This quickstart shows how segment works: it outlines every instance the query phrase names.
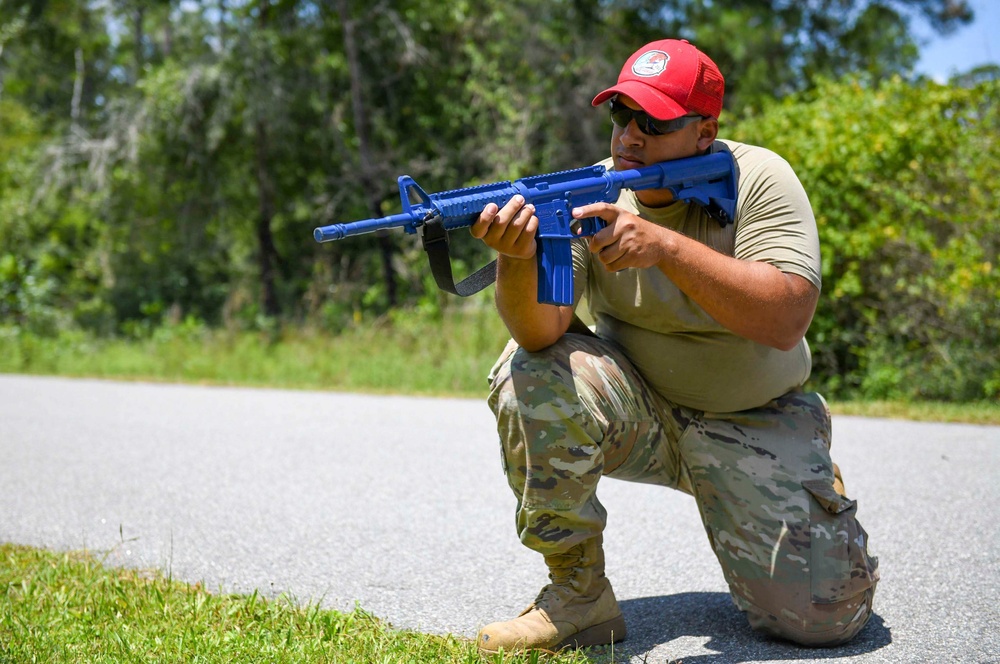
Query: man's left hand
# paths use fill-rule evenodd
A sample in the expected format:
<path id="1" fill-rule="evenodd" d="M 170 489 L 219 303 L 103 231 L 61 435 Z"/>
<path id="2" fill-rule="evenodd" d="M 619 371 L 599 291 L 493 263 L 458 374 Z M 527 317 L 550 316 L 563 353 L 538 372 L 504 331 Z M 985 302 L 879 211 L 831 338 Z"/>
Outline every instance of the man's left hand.
<path id="1" fill-rule="evenodd" d="M 656 266 L 665 256 L 664 247 L 665 235 L 670 231 L 621 208 L 608 203 L 597 203 L 590 205 L 574 208 L 572 212 L 574 218 L 598 217 L 605 221 L 607 225 L 589 239 L 589 250 L 596 255 L 609 271 L 615 272 L 629 268 L 646 268 Z"/>

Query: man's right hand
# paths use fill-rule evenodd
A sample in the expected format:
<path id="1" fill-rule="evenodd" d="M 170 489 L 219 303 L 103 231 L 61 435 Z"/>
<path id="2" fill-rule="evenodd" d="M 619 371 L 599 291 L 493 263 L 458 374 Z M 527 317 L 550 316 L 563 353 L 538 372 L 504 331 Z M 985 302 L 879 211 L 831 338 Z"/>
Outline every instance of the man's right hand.
<path id="1" fill-rule="evenodd" d="M 529 259 L 535 256 L 536 250 L 535 237 L 539 222 L 533 205 L 527 204 L 521 195 L 516 195 L 501 208 L 492 203 L 488 204 L 481 213 L 478 219 L 470 228 L 471 234 L 502 255 L 517 259 Z"/>
<path id="2" fill-rule="evenodd" d="M 536 236 L 539 224 L 533 205 L 525 205 L 525 199 L 517 194 L 501 208 L 494 204 L 488 204 L 470 228 L 470 233 L 498 253 L 496 288 L 496 303 L 499 314 L 513 337 L 525 350 L 532 352 L 540 350 L 556 342 L 568 328 L 573 316 L 573 307 L 561 307 L 538 303 L 536 298 L 538 289 L 538 268 L 534 258 L 536 254 Z"/>

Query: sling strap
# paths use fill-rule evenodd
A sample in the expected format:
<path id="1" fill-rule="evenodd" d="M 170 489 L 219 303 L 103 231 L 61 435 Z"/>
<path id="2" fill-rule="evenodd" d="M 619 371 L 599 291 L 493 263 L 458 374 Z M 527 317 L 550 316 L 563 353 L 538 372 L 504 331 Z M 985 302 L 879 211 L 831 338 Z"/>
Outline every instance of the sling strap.
<path id="1" fill-rule="evenodd" d="M 423 248 L 427 254 L 433 276 L 439 288 L 450 293 L 465 297 L 475 294 L 493 283 L 496 278 L 496 259 L 482 267 L 456 284 L 452 272 L 448 232 L 437 217 L 425 221 L 419 228 Z"/>

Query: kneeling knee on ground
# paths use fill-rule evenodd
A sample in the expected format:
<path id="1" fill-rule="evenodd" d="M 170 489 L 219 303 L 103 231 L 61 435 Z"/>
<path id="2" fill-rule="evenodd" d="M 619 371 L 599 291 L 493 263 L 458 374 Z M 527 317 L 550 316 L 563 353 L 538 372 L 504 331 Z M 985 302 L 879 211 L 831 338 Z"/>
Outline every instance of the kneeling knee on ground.
<path id="1" fill-rule="evenodd" d="M 870 618 L 874 586 L 850 598 L 832 603 L 818 603 L 810 601 L 791 606 L 765 601 L 760 606 L 740 597 L 734 598 L 738 607 L 744 611 L 751 627 L 755 630 L 809 647 L 829 647 L 843 644 L 853 638 L 864 626 Z"/>

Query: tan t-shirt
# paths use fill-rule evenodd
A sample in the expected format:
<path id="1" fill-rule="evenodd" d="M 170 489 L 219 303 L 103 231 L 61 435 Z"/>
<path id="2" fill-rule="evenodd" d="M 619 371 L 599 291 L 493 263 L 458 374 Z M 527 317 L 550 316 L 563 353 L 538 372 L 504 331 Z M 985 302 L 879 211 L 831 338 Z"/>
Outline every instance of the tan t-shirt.
<path id="1" fill-rule="evenodd" d="M 668 401 L 699 410 L 718 412 L 738 411 L 759 406 L 805 383 L 811 369 L 811 356 L 805 339 L 790 351 L 781 351 L 743 338 L 722 327 L 656 268 L 609 272 L 588 250 L 585 239 L 573 243 L 575 296 L 578 303 L 584 298 L 598 335 L 618 343 L 647 381 Z M 697 205 L 677 202 L 661 208 L 648 208 L 639 203 L 633 191 L 625 190 L 616 204 L 642 217 L 680 232 L 732 257 L 773 264 L 784 272 L 800 275 L 818 287 L 821 283 L 819 242 L 815 220 L 806 194 L 788 163 L 770 150 L 720 139 L 711 150 L 731 150 L 737 164 L 738 198 L 735 224 L 722 227 Z M 610 159 L 603 163 L 611 169 Z"/>

